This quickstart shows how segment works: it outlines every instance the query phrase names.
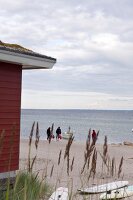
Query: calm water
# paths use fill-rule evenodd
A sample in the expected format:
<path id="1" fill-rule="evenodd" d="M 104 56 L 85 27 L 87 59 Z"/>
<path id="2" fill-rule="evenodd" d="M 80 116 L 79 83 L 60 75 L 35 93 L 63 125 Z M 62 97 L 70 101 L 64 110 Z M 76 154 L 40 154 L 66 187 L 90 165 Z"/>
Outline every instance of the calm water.
<path id="1" fill-rule="evenodd" d="M 80 141 L 85 141 L 86 139 L 89 128 L 94 129 L 97 131 L 100 130 L 99 139 L 98 138 L 98 143 L 103 143 L 105 135 L 107 135 L 108 139 L 108 143 L 117 143 L 125 141 L 129 141 L 133 142 L 133 134 L 131 130 L 132 130 L 133 126 L 133 111 L 115 111 L 93 110 L 42 110 L 26 109 L 22 109 L 21 114 L 21 137 L 26 139 L 29 135 L 31 128 L 33 122 L 39 122 L 39 126 L 40 134 L 41 139 L 46 139 L 46 131 L 48 127 L 52 125 L 53 122 L 54 124 L 54 134 L 57 127 L 60 126 L 62 130 L 62 132 L 66 132 L 69 126 L 70 126 L 73 131 L 75 136 L 75 140 Z"/>

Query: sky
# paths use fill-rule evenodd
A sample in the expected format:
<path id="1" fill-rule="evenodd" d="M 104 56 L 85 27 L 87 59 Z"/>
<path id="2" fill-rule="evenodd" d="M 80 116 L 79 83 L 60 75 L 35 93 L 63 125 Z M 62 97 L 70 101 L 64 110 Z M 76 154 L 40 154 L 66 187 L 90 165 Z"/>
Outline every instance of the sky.
<path id="1" fill-rule="evenodd" d="M 0 22 L 1 26 L 0 31 L 1 41 L 11 43 L 16 43 L 39 53 L 56 58 L 57 62 L 52 69 L 23 71 L 22 84 L 22 97 L 21 108 L 46 109 L 129 109 L 133 109 L 133 22 L 133 0 L 43 0 L 0 0 Z"/>

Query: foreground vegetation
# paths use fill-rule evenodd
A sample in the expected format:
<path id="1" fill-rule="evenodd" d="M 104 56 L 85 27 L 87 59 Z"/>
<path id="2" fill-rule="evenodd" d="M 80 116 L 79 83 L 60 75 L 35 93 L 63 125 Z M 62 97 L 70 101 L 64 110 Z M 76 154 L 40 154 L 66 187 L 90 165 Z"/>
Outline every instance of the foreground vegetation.
<path id="1" fill-rule="evenodd" d="M 10 188 L 10 181 L 8 180 L 7 186 L 7 190 L 5 191 L 1 191 L 0 194 L 0 200 L 32 200 L 47 199 L 50 194 L 50 188 L 48 184 L 39 180 L 38 177 L 33 174 L 31 174 L 27 172 L 21 172 L 17 174 L 15 183 L 13 188 Z"/>
<path id="2" fill-rule="evenodd" d="M 41 200 L 48 199 L 51 194 L 53 190 L 53 186 L 49 185 L 47 182 L 47 175 L 42 178 L 39 177 L 39 173 L 34 171 L 33 169 L 35 164 L 37 160 L 37 153 L 39 142 L 40 137 L 39 134 L 39 126 L 37 122 L 36 126 L 35 128 L 35 123 L 34 121 L 29 137 L 29 148 L 27 162 L 26 170 L 18 172 L 15 183 L 13 187 L 14 188 L 10 188 L 10 179 L 7 180 L 7 190 L 5 191 L 0 190 L 0 200 Z M 97 174 L 97 159 L 98 155 L 100 156 L 102 164 L 101 173 L 102 174 L 112 177 L 118 178 L 119 179 L 122 173 L 123 157 L 120 160 L 120 162 L 118 166 L 116 166 L 115 158 L 110 158 L 108 150 L 107 138 L 105 135 L 105 138 L 103 146 L 103 152 L 97 152 L 96 145 L 97 139 L 99 134 L 99 130 L 97 133 L 97 136 L 94 140 L 91 136 L 91 129 L 89 129 L 88 135 L 87 137 L 84 155 L 84 162 L 81 169 L 80 174 L 82 177 L 86 177 L 88 182 L 91 180 L 94 180 Z M 60 150 L 58 158 L 58 165 L 60 165 L 62 160 L 67 162 L 66 163 L 67 167 L 66 166 L 68 178 L 73 169 L 74 169 L 74 165 L 76 165 L 74 158 L 70 159 L 70 151 L 72 143 L 73 143 L 74 137 L 72 137 L 74 136 L 70 137 L 66 146 L 63 158 L 62 157 L 62 150 Z M 36 150 L 34 157 L 31 157 L 31 153 L 32 149 L 31 147 L 33 142 L 34 131 L 35 129 L 35 140 L 34 147 Z M 69 200 L 76 199 L 76 194 L 73 193 L 72 188 L 70 188 L 69 195 Z M 54 170 L 54 166 L 52 166 L 51 171 L 49 176 L 52 177 L 53 172 Z M 53 135 L 53 124 L 51 130 Z M 84 185 L 83 180 L 85 179 L 81 180 L 82 184 L 83 185 Z M 86 199 L 86 197 L 82 198 Z M 99 199 L 98 196 L 97 199 Z M 49 143 L 51 142 L 50 140 Z"/>

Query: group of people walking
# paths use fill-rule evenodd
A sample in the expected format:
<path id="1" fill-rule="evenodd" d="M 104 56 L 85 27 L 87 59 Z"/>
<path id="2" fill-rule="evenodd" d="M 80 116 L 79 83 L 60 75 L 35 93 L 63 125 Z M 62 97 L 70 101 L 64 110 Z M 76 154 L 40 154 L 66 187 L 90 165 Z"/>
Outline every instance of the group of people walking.
<path id="1" fill-rule="evenodd" d="M 54 140 L 55 137 L 53 133 L 53 131 L 51 127 L 48 127 L 47 132 L 47 140 L 50 142 L 53 137 Z M 61 129 L 59 126 L 56 130 L 56 140 L 62 139 L 61 133 Z"/>
<path id="2" fill-rule="evenodd" d="M 51 139 L 54 139 L 55 137 L 53 133 L 53 128 L 54 124 L 53 123 L 52 127 L 48 127 L 47 132 L 47 139 L 49 142 L 50 144 Z M 62 139 L 62 132 L 60 127 L 59 126 L 56 130 L 56 139 L 57 141 L 61 139 Z M 92 133 L 91 137 L 92 135 L 92 141 L 95 143 L 97 139 L 98 135 L 99 134 L 95 132 L 97 131 L 93 130 L 92 131 L 91 135 Z"/>

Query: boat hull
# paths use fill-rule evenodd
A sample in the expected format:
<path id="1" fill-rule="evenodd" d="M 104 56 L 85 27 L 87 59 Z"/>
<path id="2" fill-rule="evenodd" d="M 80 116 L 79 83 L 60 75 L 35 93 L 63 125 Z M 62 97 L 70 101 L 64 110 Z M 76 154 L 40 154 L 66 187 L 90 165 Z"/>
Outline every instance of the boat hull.
<path id="1" fill-rule="evenodd" d="M 62 138 L 64 139 L 68 139 L 67 140 L 74 135 L 72 134 L 74 133 L 64 133 L 63 135 L 62 133 Z"/>

